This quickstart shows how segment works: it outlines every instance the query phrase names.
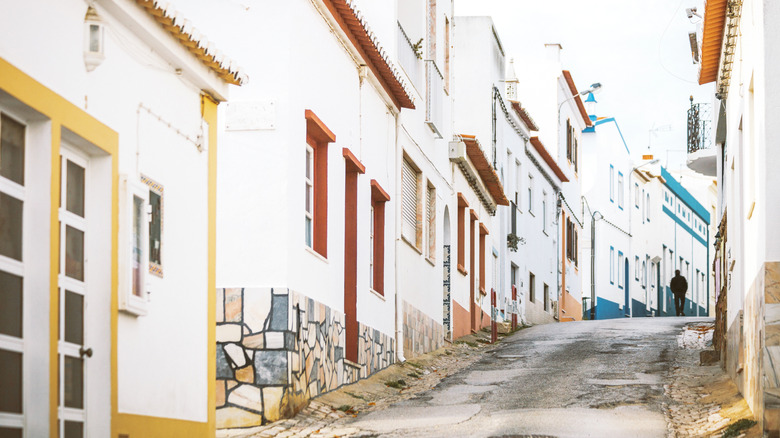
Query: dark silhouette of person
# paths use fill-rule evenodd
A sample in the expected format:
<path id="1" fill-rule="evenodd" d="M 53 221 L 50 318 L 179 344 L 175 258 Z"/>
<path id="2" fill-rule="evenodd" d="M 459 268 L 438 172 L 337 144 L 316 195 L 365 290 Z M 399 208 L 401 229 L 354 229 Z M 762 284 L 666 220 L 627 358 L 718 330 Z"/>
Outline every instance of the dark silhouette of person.
<path id="1" fill-rule="evenodd" d="M 684 277 L 680 275 L 680 270 L 675 270 L 675 276 L 671 280 L 670 287 L 674 295 L 676 312 L 676 316 L 685 316 L 684 313 L 685 298 L 688 287 L 687 281 Z"/>

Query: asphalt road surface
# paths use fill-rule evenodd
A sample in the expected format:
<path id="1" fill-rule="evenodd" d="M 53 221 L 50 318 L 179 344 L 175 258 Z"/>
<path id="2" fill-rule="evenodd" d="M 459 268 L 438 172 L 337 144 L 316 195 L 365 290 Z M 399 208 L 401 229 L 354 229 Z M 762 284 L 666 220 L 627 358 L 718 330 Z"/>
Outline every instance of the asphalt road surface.
<path id="1" fill-rule="evenodd" d="M 687 323 L 705 319 L 675 317 L 573 322 L 535 326 L 508 337 L 495 349 L 474 365 L 445 379 L 433 389 L 387 409 L 358 416 L 343 426 L 359 428 L 363 436 L 532 438 L 563 437 L 665 437 L 667 424 L 661 407 L 665 399 L 663 386 L 674 356 L 678 352 L 677 337 Z"/>

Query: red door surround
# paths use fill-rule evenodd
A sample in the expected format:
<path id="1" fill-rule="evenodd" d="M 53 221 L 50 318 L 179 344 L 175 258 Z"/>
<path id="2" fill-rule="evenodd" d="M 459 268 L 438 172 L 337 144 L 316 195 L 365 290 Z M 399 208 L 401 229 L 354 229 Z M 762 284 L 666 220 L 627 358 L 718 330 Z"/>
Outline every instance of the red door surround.
<path id="1" fill-rule="evenodd" d="M 345 227 L 344 258 L 344 297 L 346 350 L 345 355 L 346 359 L 358 363 L 358 324 L 356 316 L 357 306 L 357 217 L 357 187 L 358 175 L 365 173 L 365 168 L 348 149 L 344 147 L 343 154 L 345 161 L 345 209 L 344 223 Z"/>

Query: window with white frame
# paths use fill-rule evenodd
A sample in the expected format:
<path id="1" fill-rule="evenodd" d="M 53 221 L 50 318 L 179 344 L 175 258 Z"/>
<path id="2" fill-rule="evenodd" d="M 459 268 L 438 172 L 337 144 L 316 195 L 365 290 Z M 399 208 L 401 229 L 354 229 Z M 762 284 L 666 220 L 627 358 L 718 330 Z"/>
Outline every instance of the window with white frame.
<path id="1" fill-rule="evenodd" d="M 548 223 L 547 215 L 547 211 L 548 207 L 547 202 L 547 193 L 543 190 L 542 197 L 542 216 L 543 232 L 547 233 L 547 221 Z"/>
<path id="2" fill-rule="evenodd" d="M 149 244 L 148 248 L 149 270 L 150 273 L 159 277 L 163 277 L 163 205 L 164 190 L 163 186 L 159 183 L 146 176 L 141 175 L 141 181 L 148 187 L 149 223 L 149 229 L 148 234 Z"/>
<path id="3" fill-rule="evenodd" d="M 25 346 L 23 332 L 24 277 L 23 242 L 23 213 L 26 194 L 24 169 L 26 125 L 3 113 L 0 116 L 0 379 L 2 390 L 0 397 L 0 431 L 6 431 L 11 436 L 23 436 L 24 417 L 23 400 L 23 355 Z"/>
<path id="4" fill-rule="evenodd" d="M 623 288 L 625 284 L 625 275 L 623 267 L 624 265 L 624 256 L 622 252 L 618 250 L 617 278 L 618 287 Z"/>
<path id="5" fill-rule="evenodd" d="M 609 175 L 609 191 L 610 201 L 614 201 L 614 184 L 615 180 L 614 175 L 614 166 L 610 164 Z"/>
<path id="6" fill-rule="evenodd" d="M 649 223 L 650 217 L 650 194 L 646 192 L 645 200 L 646 198 L 645 207 L 645 218 Z"/>
<path id="7" fill-rule="evenodd" d="M 314 200 L 313 183 L 314 149 L 308 144 L 306 145 L 305 170 L 305 242 L 308 247 L 313 247 L 313 206 Z"/>
<path id="8" fill-rule="evenodd" d="M 640 266 L 640 261 L 638 256 L 635 256 L 635 280 L 639 280 Z"/>
<path id="9" fill-rule="evenodd" d="M 534 180 L 533 176 L 529 172 L 528 179 L 528 193 L 527 197 L 528 199 L 528 211 L 532 213 L 533 211 L 533 198 L 534 184 Z"/>
<path id="10" fill-rule="evenodd" d="M 634 190 L 635 192 L 634 201 L 635 199 L 635 206 L 638 210 L 640 204 L 640 200 L 641 200 L 639 187 L 638 183 L 635 182 Z"/>
<path id="11" fill-rule="evenodd" d="M 146 274 L 150 271 L 151 266 L 149 254 L 150 237 L 149 239 L 151 213 L 150 215 L 149 195 L 150 191 L 147 185 L 126 175 L 122 175 L 121 179 L 120 210 L 120 262 L 120 266 L 125 268 L 120 272 L 119 285 L 119 310 L 138 316 L 147 314 Z"/>
<path id="12" fill-rule="evenodd" d="M 618 207 L 622 209 L 624 206 L 624 180 L 622 172 L 618 172 L 618 184 L 617 188 L 618 192 L 617 194 L 618 200 Z"/>
<path id="13" fill-rule="evenodd" d="M 426 191 L 426 215 L 427 237 L 428 241 L 426 257 L 431 261 L 435 261 L 436 239 L 436 191 L 434 187 L 429 184 Z"/>
<path id="14" fill-rule="evenodd" d="M 610 268 L 610 283 L 614 285 L 615 279 L 615 258 L 614 247 L 610 246 L 610 253 L 609 251 L 610 259 L 609 258 L 610 262 L 609 264 Z"/>
<path id="15" fill-rule="evenodd" d="M 407 241 L 420 250 L 422 250 L 422 241 L 421 219 L 420 184 L 421 174 L 408 158 L 404 157 L 402 167 L 402 235 Z"/>
<path id="16" fill-rule="evenodd" d="M 519 161 L 515 161 L 515 183 L 514 200 L 516 208 L 520 208 L 520 194 L 522 186 L 521 179 L 522 174 L 521 169 L 521 165 Z"/>

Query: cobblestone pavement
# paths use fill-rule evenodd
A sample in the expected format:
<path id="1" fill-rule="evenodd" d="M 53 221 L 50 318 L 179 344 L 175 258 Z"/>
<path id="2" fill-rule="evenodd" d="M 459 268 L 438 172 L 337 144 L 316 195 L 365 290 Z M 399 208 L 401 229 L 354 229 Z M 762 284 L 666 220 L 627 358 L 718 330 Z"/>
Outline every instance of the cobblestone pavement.
<path id="1" fill-rule="evenodd" d="M 678 338 L 678 350 L 669 374 L 668 383 L 663 388 L 668 401 L 664 406 L 669 438 L 682 437 L 721 437 L 726 427 L 738 420 L 745 418 L 752 419 L 752 415 L 746 403 L 739 394 L 737 388 L 727 375 L 721 370 L 717 362 L 711 365 L 700 365 L 700 352 L 706 348 L 711 348 L 714 323 L 692 323 L 687 326 Z M 746 432 L 735 436 L 744 437 L 761 436 L 756 426 Z"/>
<path id="2" fill-rule="evenodd" d="M 374 433 L 365 433 L 356 428 L 345 426 L 343 422 L 360 414 L 381 410 L 395 403 L 412 398 L 420 393 L 431 389 L 443 379 L 474 363 L 494 347 L 488 343 L 489 336 L 485 331 L 463 338 L 436 351 L 392 366 L 354 384 L 340 388 L 311 401 L 309 405 L 293 418 L 258 427 L 243 429 L 221 430 L 217 431 L 217 438 L 313 437 L 349 437 L 374 436 Z M 387 387 L 386 382 L 397 382 L 403 380 L 399 388 Z"/>

